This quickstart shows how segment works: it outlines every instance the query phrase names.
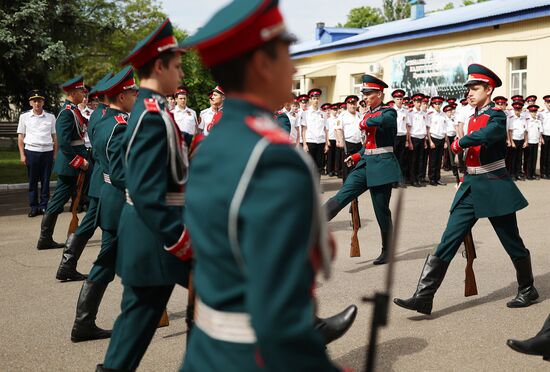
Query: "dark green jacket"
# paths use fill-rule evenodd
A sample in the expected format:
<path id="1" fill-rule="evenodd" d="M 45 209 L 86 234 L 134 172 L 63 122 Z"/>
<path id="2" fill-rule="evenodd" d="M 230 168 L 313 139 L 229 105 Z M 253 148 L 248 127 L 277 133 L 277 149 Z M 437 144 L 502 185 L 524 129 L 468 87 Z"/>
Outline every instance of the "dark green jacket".
<path id="1" fill-rule="evenodd" d="M 366 155 L 364 146 L 360 151 L 361 158 L 353 171 L 366 172 L 367 186 L 372 187 L 398 182 L 401 180 L 401 172 L 399 164 L 393 152 L 373 155 Z M 393 147 L 397 130 L 397 114 L 395 109 L 388 107 L 379 106 L 370 113 L 366 114 L 361 123 L 362 129 L 367 132 L 366 146 L 372 145 L 368 143 L 374 137 L 376 148 L 387 147 Z"/>
<path id="2" fill-rule="evenodd" d="M 317 251 L 320 211 L 312 162 L 306 154 L 288 144 L 288 134 L 279 128 L 270 112 L 241 99 L 227 98 L 221 122 L 201 144 L 192 160 L 186 202 L 185 218 L 193 243 L 196 264 L 194 270 L 194 283 L 197 295 L 208 306 L 219 311 L 248 313 L 257 339 L 256 344 L 239 344 L 217 340 L 208 336 L 198 327 L 194 329 L 186 355 L 183 370 L 211 371 L 287 371 L 332 371 L 336 369 L 328 359 L 320 334 L 313 328 L 315 305 L 310 290 L 315 284 L 315 270 L 310 259 Z M 265 138 L 249 126 L 255 123 L 264 131 Z M 293 192 L 280 192 L 290 184 L 294 185 Z M 257 365 L 260 358 L 265 365 L 264 370 Z M 230 153 L 227 147 L 228 142 L 232 144 Z M 282 138 L 285 144 L 276 144 Z"/>
<path id="3" fill-rule="evenodd" d="M 112 180 L 110 176 L 111 172 L 111 167 L 117 167 L 122 168 L 121 145 L 127 125 L 127 114 L 109 107 L 100 123 L 98 123 L 94 139 L 94 154 L 96 157 L 96 166 L 103 170 L 108 170 L 101 173 L 102 180 L 107 177 L 111 183 L 107 182 L 102 185 L 97 215 L 96 224 L 105 230 L 117 231 L 119 221 L 123 206 L 126 202 L 124 180 L 116 177 Z"/>
<path id="4" fill-rule="evenodd" d="M 58 144 L 58 149 L 55 163 L 53 171 L 59 175 L 76 177 L 78 174 L 78 170 L 72 167 L 69 163 L 78 155 L 87 158 L 88 154 L 85 146 L 83 142 L 87 120 L 81 114 L 77 106 L 69 101 L 66 100 L 56 120 L 56 133 Z M 74 145 L 70 144 L 74 141 L 82 141 L 82 144 Z"/>
<path id="5" fill-rule="evenodd" d="M 182 235 L 184 228 L 182 206 L 171 205 L 170 200 L 178 197 L 183 198 L 183 182 L 182 173 L 188 170 L 182 159 L 181 144 L 176 144 L 172 141 L 178 140 L 179 131 L 174 123 L 168 118 L 168 123 L 162 118 L 167 116 L 164 97 L 148 89 L 140 89 L 136 102 L 131 113 L 121 147 L 125 161 L 125 185 L 129 198 L 124 206 L 120 220 L 118 233 L 119 241 L 116 270 L 125 285 L 136 286 L 158 286 L 178 283 L 186 286 L 190 263 L 181 261 L 176 257 L 165 251 L 165 247 L 173 246 Z M 172 157 L 170 147 L 180 153 L 174 152 Z"/>
<path id="6" fill-rule="evenodd" d="M 464 181 L 458 189 L 451 207 L 451 212 L 466 192 L 470 189 L 474 204 L 475 216 L 478 218 L 500 216 L 509 214 L 526 207 L 528 203 L 510 177 L 506 169 L 502 168 L 496 171 L 483 174 L 470 175 L 466 174 Z M 468 125 L 468 134 L 459 140 L 459 145 L 463 148 L 468 149 L 465 155 L 466 166 L 477 164 L 486 165 L 505 158 L 506 152 L 506 115 L 500 110 L 494 109 L 494 103 L 472 117 Z"/>
<path id="7" fill-rule="evenodd" d="M 280 127 L 288 133 L 292 132 L 291 131 L 291 122 L 287 114 L 283 111 L 279 111 L 276 115 L 276 120 Z"/>
<path id="8" fill-rule="evenodd" d="M 101 102 L 96 109 L 92 113 L 89 119 L 88 126 L 88 136 L 91 143 L 92 147 L 91 151 L 94 162 L 92 173 L 90 179 L 90 183 L 89 187 L 88 196 L 91 197 L 99 198 L 101 194 L 102 185 L 104 184 L 103 179 L 103 173 L 102 168 L 99 162 L 98 162 L 96 154 L 94 153 L 96 145 L 95 144 L 95 137 L 97 126 L 101 120 L 108 107 L 108 106 Z"/>

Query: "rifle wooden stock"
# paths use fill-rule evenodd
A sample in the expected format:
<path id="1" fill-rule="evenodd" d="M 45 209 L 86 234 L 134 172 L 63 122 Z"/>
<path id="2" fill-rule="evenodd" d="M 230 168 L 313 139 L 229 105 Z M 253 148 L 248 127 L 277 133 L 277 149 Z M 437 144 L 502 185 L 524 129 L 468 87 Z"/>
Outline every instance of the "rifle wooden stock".
<path id="1" fill-rule="evenodd" d="M 475 275 L 473 268 L 473 262 L 476 257 L 475 247 L 471 231 L 470 230 L 466 236 L 465 235 L 464 242 L 467 262 L 465 270 L 465 297 L 476 295 L 478 294 L 477 286 L 476 282 Z"/>
<path id="2" fill-rule="evenodd" d="M 157 326 L 157 328 L 165 327 L 169 326 L 169 320 L 167 312 L 167 311 L 165 308 Z"/>
<path id="3" fill-rule="evenodd" d="M 76 186 L 76 193 L 73 199 L 73 202 L 71 210 L 72 216 L 69 227 L 67 235 L 68 236 L 75 232 L 78 226 L 79 222 L 78 213 L 78 209 L 80 202 L 83 187 L 86 173 L 86 171 L 80 170 L 78 176 Z"/>
<path id="4" fill-rule="evenodd" d="M 186 337 L 187 341 L 187 346 L 188 344 L 191 330 L 194 324 L 194 318 L 195 296 L 195 292 L 193 284 L 193 276 L 191 271 L 189 275 L 188 290 L 188 302 L 186 310 L 186 317 L 187 333 Z"/>
<path id="5" fill-rule="evenodd" d="M 359 257 L 361 256 L 359 243 L 357 234 L 360 227 L 360 220 L 358 204 L 358 200 L 354 199 L 351 203 L 351 210 L 352 218 L 353 232 L 351 240 L 350 257 Z"/>

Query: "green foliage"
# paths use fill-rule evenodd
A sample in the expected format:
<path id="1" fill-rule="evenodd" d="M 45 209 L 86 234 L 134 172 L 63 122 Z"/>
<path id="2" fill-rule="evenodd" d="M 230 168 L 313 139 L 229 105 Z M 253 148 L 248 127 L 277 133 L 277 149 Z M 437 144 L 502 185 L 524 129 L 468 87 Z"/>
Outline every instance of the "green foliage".
<path id="1" fill-rule="evenodd" d="M 454 3 L 450 2 L 448 3 L 444 6 L 442 10 L 449 10 L 454 9 Z"/>
<path id="2" fill-rule="evenodd" d="M 389 22 L 404 19 L 410 17 L 411 9 L 410 3 L 406 0 L 384 0 L 383 5 L 383 11 L 385 22 Z"/>
<path id="3" fill-rule="evenodd" d="M 20 111 L 28 109 L 27 92 L 34 88 L 44 90 L 47 98 L 44 109 L 55 113 L 60 103 L 59 84 L 74 76 L 80 74 L 84 76 L 86 84 L 92 85 L 109 70 L 116 72 L 121 69 L 120 62 L 129 52 L 137 42 L 146 36 L 167 17 L 157 0 L 66 0 L 62 2 L 54 0 L 15 0 L 0 2 L 0 117 L 15 119 Z M 207 71 L 202 68 L 198 56 L 192 52 L 184 57 L 185 84 L 191 89 L 190 104 L 196 108 L 208 107 L 207 91 L 215 85 Z M 179 41 L 188 36 L 184 30 L 176 29 L 175 34 Z"/>
<path id="4" fill-rule="evenodd" d="M 352 9 L 348 15 L 348 19 L 344 26 L 345 27 L 358 28 L 362 28 L 384 23 L 384 19 L 380 10 L 369 6 L 365 6 Z"/>

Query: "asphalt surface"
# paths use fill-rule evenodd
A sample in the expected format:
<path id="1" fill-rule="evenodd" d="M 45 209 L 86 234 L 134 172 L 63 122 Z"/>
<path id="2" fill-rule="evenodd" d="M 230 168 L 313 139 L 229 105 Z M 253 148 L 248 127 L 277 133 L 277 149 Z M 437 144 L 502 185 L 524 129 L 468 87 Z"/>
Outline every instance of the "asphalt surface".
<path id="1" fill-rule="evenodd" d="M 550 311 L 550 257 L 548 250 L 550 213 L 548 207 L 550 180 L 519 182 L 519 186 L 531 205 L 518 213 L 520 231 L 526 245 L 531 251 L 536 285 L 541 296 L 539 303 L 524 309 L 508 309 L 505 304 L 516 292 L 515 273 L 512 264 L 487 220 L 479 220 L 473 231 L 478 259 L 474 262 L 479 296 L 464 298 L 464 259 L 457 254 L 436 297 L 432 316 L 426 316 L 390 305 L 389 325 L 379 332 L 377 366 L 380 371 L 549 371 L 550 363 L 511 351 L 505 344 L 507 338 L 529 338 L 538 331 Z M 55 274 L 62 250 L 38 251 L 34 248 L 39 234 L 40 218 L 27 218 L 26 192 L 8 192 L 0 195 L 0 316 L 0 371 L 93 371 L 96 364 L 102 362 L 109 340 L 72 344 L 69 338 L 75 312 L 75 306 L 81 283 L 57 283 Z M 328 351 L 333 360 L 340 365 L 362 371 L 372 314 L 372 305 L 361 303 L 361 298 L 383 290 L 387 266 L 374 266 L 371 261 L 379 254 L 380 238 L 368 192 L 360 197 L 360 210 L 363 226 L 359 233 L 362 257 L 349 258 L 349 244 L 351 235 L 350 218 L 346 208 L 329 224 L 339 247 L 331 280 L 320 280 L 316 291 L 320 316 L 330 316 L 353 302 L 359 306 L 358 319 L 346 335 L 329 346 Z M 408 297 L 413 294 L 425 258 L 436 247 L 445 226 L 455 188 L 450 184 L 443 186 L 405 189 L 401 233 L 398 241 L 394 283 L 391 296 Z M 170 326 L 158 330 L 140 366 L 141 371 L 176 371 L 184 357 L 186 328 L 184 319 L 187 296 L 186 289 L 176 288 L 168 306 Z M 107 290 L 97 320 L 99 326 L 110 328 L 118 314 L 122 289 L 117 278 Z M 97 230 L 80 259 L 79 270 L 88 272 L 99 250 L 100 234 Z M 70 213 L 63 213 L 59 218 L 55 235 L 57 241 L 63 242 L 70 219 Z M 329 199 L 339 187 L 341 180 L 323 177 L 323 199 Z M 452 177 L 446 172 L 444 179 L 452 183 Z"/>

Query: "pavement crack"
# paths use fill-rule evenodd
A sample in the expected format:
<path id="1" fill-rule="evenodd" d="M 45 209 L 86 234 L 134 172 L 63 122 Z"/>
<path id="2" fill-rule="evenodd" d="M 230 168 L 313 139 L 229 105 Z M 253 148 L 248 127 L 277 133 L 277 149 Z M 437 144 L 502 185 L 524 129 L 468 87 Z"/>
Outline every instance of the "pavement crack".
<path id="1" fill-rule="evenodd" d="M 17 265 L 27 268 L 46 268 L 49 266 L 33 265 L 29 265 L 21 262 L 17 260 L 12 258 L 9 258 L 7 259 Z"/>

